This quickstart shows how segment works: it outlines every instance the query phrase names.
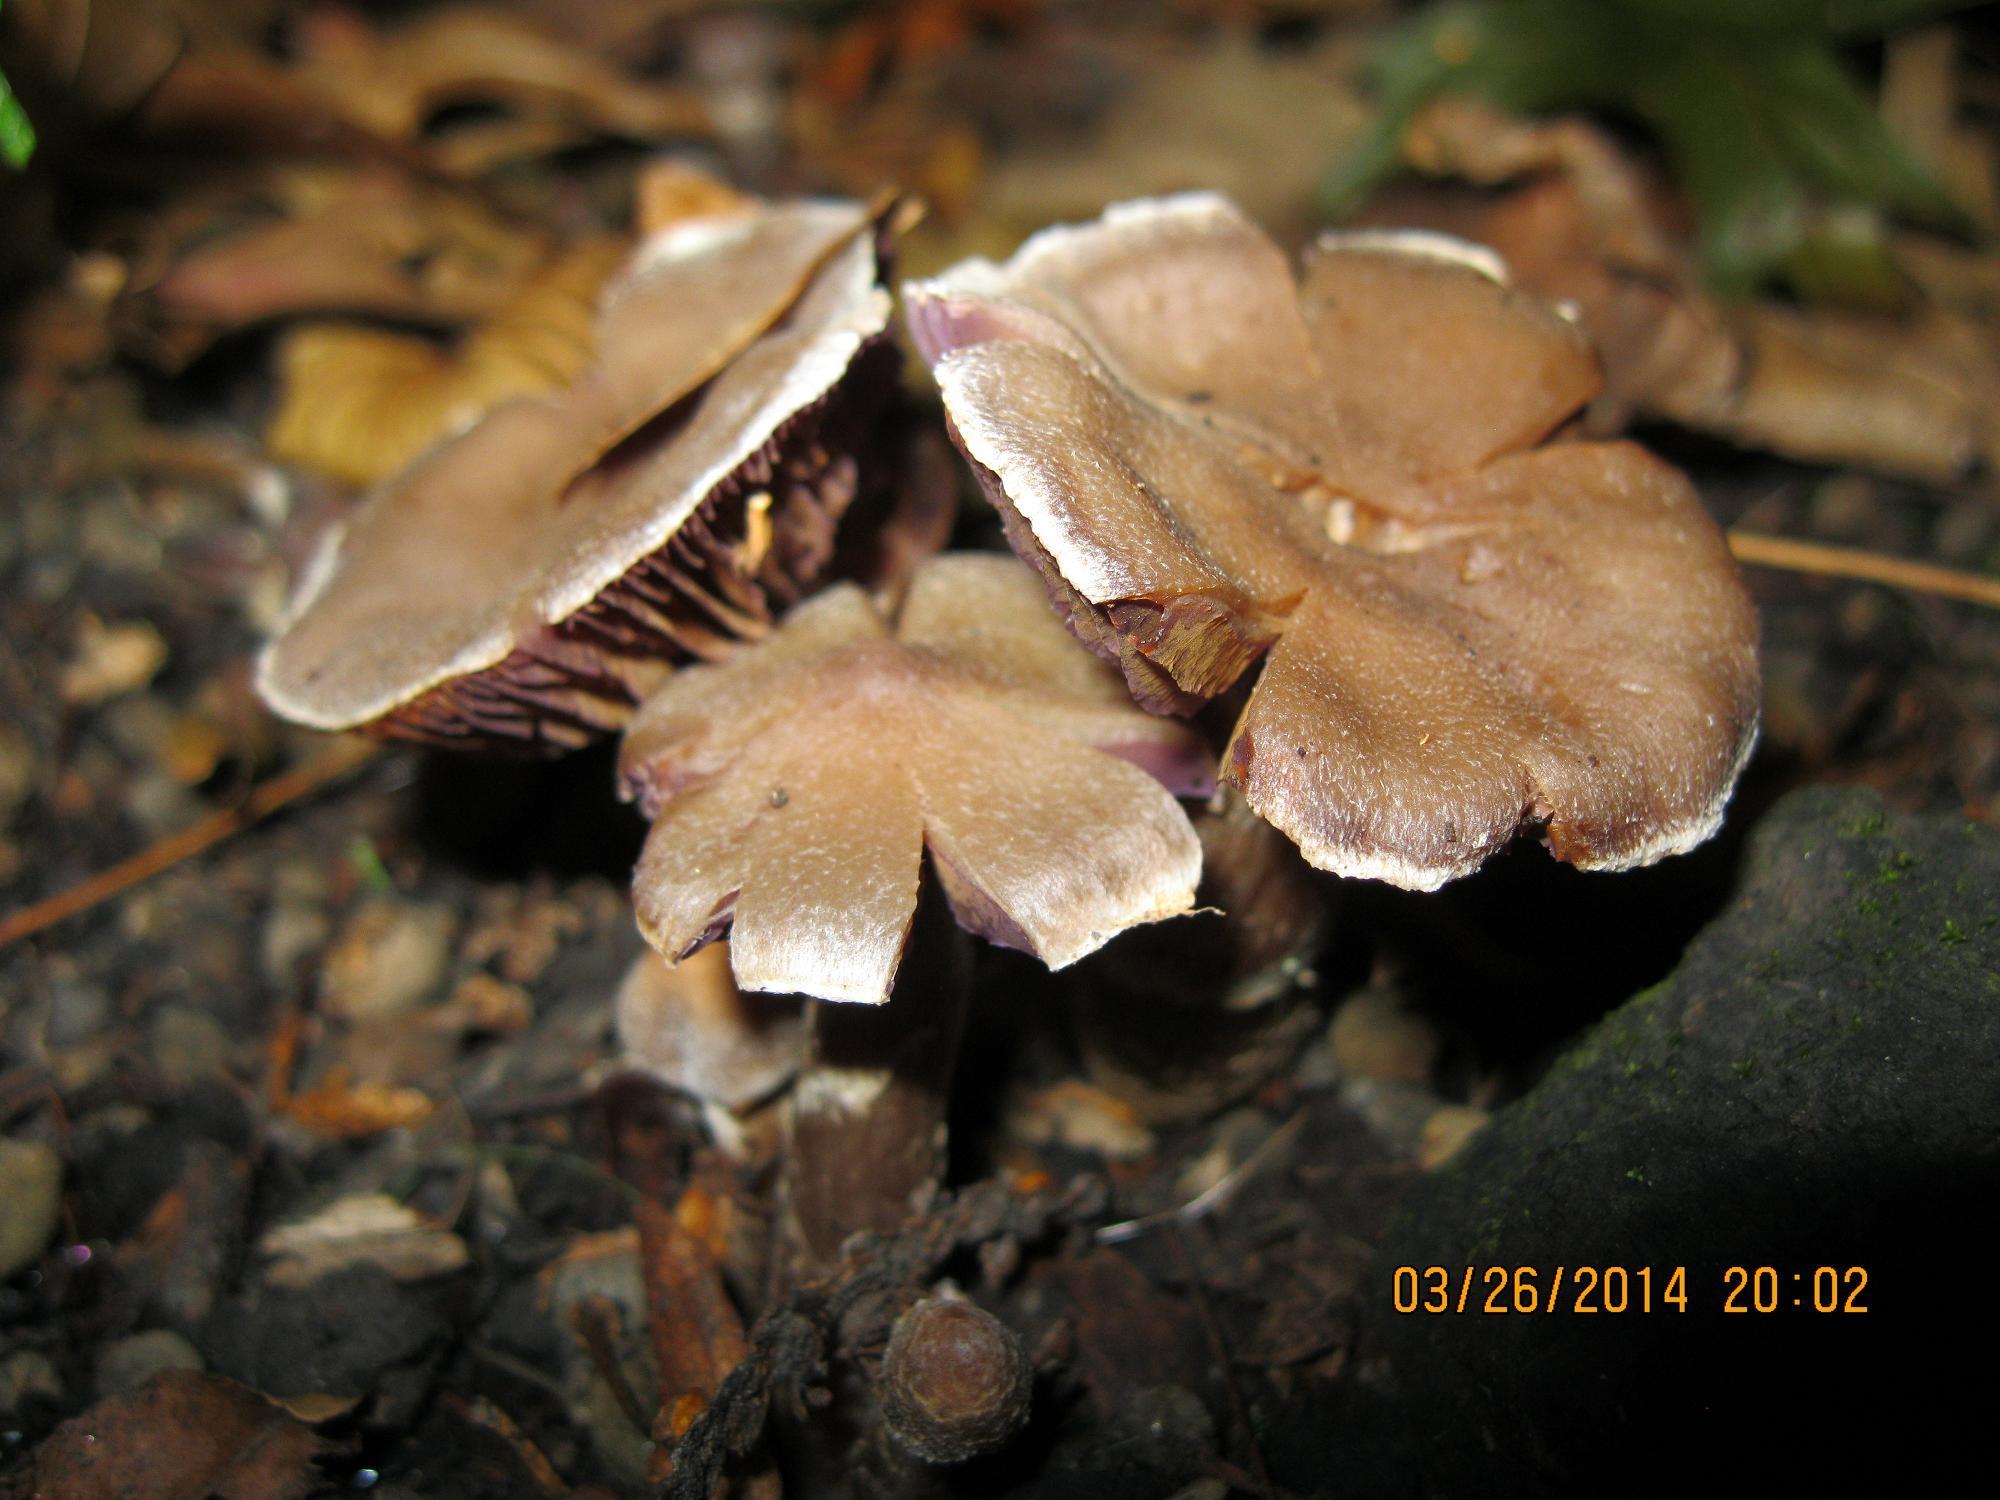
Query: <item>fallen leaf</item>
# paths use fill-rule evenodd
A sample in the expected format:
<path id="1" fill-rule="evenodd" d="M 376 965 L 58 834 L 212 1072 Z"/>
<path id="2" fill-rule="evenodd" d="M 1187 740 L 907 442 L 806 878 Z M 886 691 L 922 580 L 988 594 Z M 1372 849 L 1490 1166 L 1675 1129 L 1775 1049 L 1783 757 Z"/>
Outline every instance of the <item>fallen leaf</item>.
<path id="1" fill-rule="evenodd" d="M 1027 1094 L 1006 1111 L 1007 1133 L 1029 1144 L 1039 1146 L 1056 1145 L 1121 1161 L 1139 1160 L 1155 1150 L 1155 1138 L 1130 1102 L 1081 1080 L 1064 1080 Z"/>
<path id="2" fill-rule="evenodd" d="M 279 1112 L 315 1135 L 336 1140 L 359 1139 L 420 1124 L 435 1111 L 435 1102 L 416 1088 L 352 1082 L 344 1069 L 332 1069 L 319 1084 L 286 1100 Z"/>
<path id="3" fill-rule="evenodd" d="M 369 486 L 396 472 L 436 442 L 470 426 L 487 412 L 509 398 L 539 394 L 566 384 L 587 365 L 594 348 L 593 325 L 598 294 L 630 248 L 623 240 L 603 239 L 577 246 L 532 275 L 500 310 L 449 349 L 419 336 L 353 325 L 305 325 L 289 331 L 278 348 L 278 408 L 266 432 L 266 447 L 278 461 L 324 473 L 355 486 Z"/>
<path id="4" fill-rule="evenodd" d="M 264 1233 L 257 1250 L 272 1260 L 263 1278 L 268 1284 L 283 1287 L 302 1287 L 322 1277 L 356 1265 L 375 1265 L 399 1281 L 417 1281 L 458 1271 L 468 1265 L 469 1255 L 464 1240 L 432 1224 L 400 1201 L 382 1194 L 364 1193 L 340 1197 L 304 1219 L 281 1224 Z"/>
<path id="5" fill-rule="evenodd" d="M 297 1500 L 326 1491 L 329 1476 L 314 1461 L 331 1452 L 330 1444 L 271 1400 L 231 1380 L 190 1371 L 170 1369 L 133 1391 L 108 1398 L 59 1426 L 35 1452 L 33 1494 L 63 1500 Z"/>
<path id="6" fill-rule="evenodd" d="M 569 129 L 572 141 L 583 130 L 647 141 L 708 134 L 709 116 L 699 101 L 666 85 L 638 82 L 584 50 L 556 38 L 529 21 L 482 7 L 455 5 L 431 11 L 392 28 L 376 30 L 356 12 L 336 11 L 308 17 L 298 72 L 352 120 L 386 138 L 413 141 L 433 132 L 435 118 L 449 109 L 502 110 Z"/>
<path id="7" fill-rule="evenodd" d="M 1748 295 L 1775 278 L 1810 297 L 1858 291 L 1872 298 L 1893 281 L 1884 252 L 1889 217 L 1945 228 L 1962 227 L 1966 216 L 1911 153 L 1893 137 L 1839 51 L 1856 37 L 1891 30 L 1908 17 L 1896 7 L 1734 6 L 1726 26 L 1685 7 L 1648 0 L 1461 0 L 1421 7 L 1375 40 L 1372 69 L 1381 108 L 1369 136 L 1334 169 L 1323 196 L 1330 208 L 1349 206 L 1394 163 L 1398 139 L 1414 113 L 1443 93 L 1469 94 L 1510 111 L 1532 115 L 1591 108 L 1639 121 L 1655 133 L 1699 213 L 1697 258 L 1709 286 L 1731 295 Z"/>
<path id="8" fill-rule="evenodd" d="M 144 687 L 157 675 L 169 657 L 165 640 L 153 626 L 141 620 L 108 624 L 87 613 L 80 619 L 77 649 L 62 671 L 57 689 L 65 702 L 82 707 L 94 706 Z"/>
<path id="9" fill-rule="evenodd" d="M 125 346 L 170 370 L 188 363 L 221 335 L 272 319 L 345 313 L 450 327 L 496 313 L 548 259 L 542 232 L 505 222 L 469 195 L 376 167 L 276 167 L 183 199 L 149 228 L 133 256 L 130 279 L 118 305 L 115 327 Z"/>

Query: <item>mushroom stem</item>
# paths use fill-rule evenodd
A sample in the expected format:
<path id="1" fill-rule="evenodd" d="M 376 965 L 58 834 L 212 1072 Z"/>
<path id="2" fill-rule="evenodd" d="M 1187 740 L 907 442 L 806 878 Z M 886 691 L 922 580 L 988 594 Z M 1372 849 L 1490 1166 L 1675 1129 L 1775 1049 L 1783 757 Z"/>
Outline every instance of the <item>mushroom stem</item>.
<path id="1" fill-rule="evenodd" d="M 1145 930 L 1088 961 L 1089 975 L 1079 972 L 1072 1012 L 1078 1042 L 1094 1082 L 1133 1107 L 1143 1121 L 1154 1126 L 1202 1117 L 1250 1094 L 1287 1065 L 1318 1026 L 1315 1008 L 1300 1003 L 1318 982 L 1312 966 L 1328 927 L 1328 904 L 1338 889 L 1306 864 L 1291 841 L 1257 816 L 1232 788 L 1195 820 L 1205 859 L 1198 897 L 1205 909 L 1189 919 Z"/>
<path id="2" fill-rule="evenodd" d="M 792 1094 L 789 1141 L 781 1169 L 780 1274 L 801 1282 L 832 1267 L 846 1238 L 860 1231 L 889 1232 L 926 1207 L 942 1183 L 946 1159 L 946 1108 L 967 1006 L 971 965 L 968 941 L 934 882 L 926 881 L 889 1000 L 882 1006 L 820 1001 L 809 1008 L 806 1060 Z"/>

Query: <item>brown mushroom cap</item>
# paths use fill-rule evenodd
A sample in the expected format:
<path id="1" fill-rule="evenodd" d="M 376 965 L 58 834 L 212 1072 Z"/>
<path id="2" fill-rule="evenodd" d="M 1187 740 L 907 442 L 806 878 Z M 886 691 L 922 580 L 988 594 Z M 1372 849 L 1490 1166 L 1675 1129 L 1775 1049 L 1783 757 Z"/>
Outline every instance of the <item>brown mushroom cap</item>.
<path id="1" fill-rule="evenodd" d="M 682 221 L 648 239 L 601 305 L 596 365 L 566 391 L 502 407 L 380 488 L 324 546 L 300 586 L 288 624 L 259 662 L 258 690 L 281 715 L 318 728 L 362 727 L 436 741 L 481 737 L 572 744 L 628 718 L 631 703 L 678 659 L 715 654 L 739 637 L 761 633 L 772 614 L 827 558 L 832 524 L 856 486 L 852 461 L 838 452 L 888 382 L 842 378 L 882 341 L 889 310 L 868 211 L 852 203 L 776 203 Z"/>
<path id="2" fill-rule="evenodd" d="M 1023 554 L 1042 568 L 1079 634 L 1122 665 L 1135 696 L 1154 710 L 1187 711 L 1223 691 L 1269 651 L 1225 757 L 1224 774 L 1320 868 L 1424 890 L 1467 873 L 1522 831 L 1540 831 L 1558 857 L 1589 868 L 1624 868 L 1691 847 L 1712 832 L 1754 736 L 1758 701 L 1754 615 L 1722 537 L 1682 476 L 1632 444 L 1541 443 L 1597 389 L 1596 364 L 1580 333 L 1546 304 L 1511 290 L 1491 253 L 1435 235 L 1363 234 L 1323 238 L 1296 280 L 1275 246 L 1221 198 L 1196 195 L 1116 207 L 1096 224 L 1044 231 L 1003 267 L 974 261 L 906 290 L 912 332 L 938 378 L 955 434 Z"/>
<path id="3" fill-rule="evenodd" d="M 1126 928 L 1190 909 L 1200 846 L 1171 790 L 1200 794 L 1211 779 L 1206 748 L 1184 727 L 1135 710 L 1115 675 L 1074 644 L 1049 614 L 1041 585 L 1008 557 L 956 555 L 933 560 L 918 571 L 892 624 L 859 588 L 840 584 L 794 610 L 771 637 L 725 661 L 676 674 L 643 705 L 626 736 L 620 764 L 624 791 L 655 821 L 634 880 L 639 925 L 656 948 L 675 959 L 728 929 L 737 981 L 744 988 L 871 1002 L 886 1000 L 917 899 L 921 857 L 927 847 L 961 925 L 1062 967 Z"/>

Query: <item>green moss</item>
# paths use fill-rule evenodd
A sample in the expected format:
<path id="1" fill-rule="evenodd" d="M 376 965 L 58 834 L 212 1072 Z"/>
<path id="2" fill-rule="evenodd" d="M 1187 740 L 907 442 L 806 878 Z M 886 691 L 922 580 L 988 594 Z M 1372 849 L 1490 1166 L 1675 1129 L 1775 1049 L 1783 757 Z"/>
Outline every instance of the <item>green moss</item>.
<path id="1" fill-rule="evenodd" d="M 1883 815 L 1876 812 L 1844 820 L 1839 827 L 1840 836 L 1847 839 L 1863 839 L 1875 837 L 1882 832 L 1885 821 Z"/>
<path id="2" fill-rule="evenodd" d="M 1879 886 L 1893 885 L 1901 881 L 1907 872 L 1917 864 L 1917 857 L 1907 851 L 1900 851 L 1892 857 L 1883 859 L 1878 866 L 1874 882 Z"/>
<path id="3" fill-rule="evenodd" d="M 1943 924 L 1939 940 L 1947 946 L 1960 945 L 1967 941 L 1967 933 L 1956 921 L 1946 918 Z"/>
<path id="4" fill-rule="evenodd" d="M 1754 1056 L 1745 1056 L 1731 1062 L 1730 1067 L 1737 1077 L 1746 1081 L 1752 1077 L 1756 1068 L 1756 1060 Z"/>

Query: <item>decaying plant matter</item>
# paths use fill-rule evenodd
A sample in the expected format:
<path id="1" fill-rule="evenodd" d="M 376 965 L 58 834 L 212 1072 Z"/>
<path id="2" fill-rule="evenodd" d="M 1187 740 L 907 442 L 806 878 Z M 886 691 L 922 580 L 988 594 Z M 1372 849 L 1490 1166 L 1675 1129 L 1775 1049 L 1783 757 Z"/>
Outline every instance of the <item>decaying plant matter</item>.
<path id="1" fill-rule="evenodd" d="M 1597 365 L 1583 334 L 1549 305 L 1510 289 L 1498 260 L 1479 248 L 1432 235 L 1360 234 L 1324 237 L 1297 278 L 1269 240 L 1221 198 L 1199 195 L 1119 206 L 1093 225 L 1043 231 L 1003 267 L 975 260 L 906 290 L 912 331 L 936 374 L 955 433 L 1022 552 L 1056 590 L 1077 633 L 1121 665 L 1136 697 L 1154 710 L 1187 711 L 1226 691 L 1269 653 L 1223 757 L 1223 774 L 1319 868 L 1425 890 L 1467 873 L 1522 832 L 1539 834 L 1558 857 L 1589 868 L 1628 868 L 1689 847 L 1711 834 L 1754 736 L 1758 701 L 1754 615 L 1721 536 L 1683 477 L 1630 443 L 1547 442 L 1597 391 Z"/>
<path id="2" fill-rule="evenodd" d="M 294 721 L 444 742 L 493 740 L 562 749 L 619 724 L 674 662 L 721 653 L 737 640 L 760 635 L 783 606 L 799 596 L 831 555 L 834 523 L 858 490 L 857 454 L 891 387 L 876 216 L 857 203 L 745 201 L 739 210 L 683 220 L 648 240 L 601 305 L 595 364 L 564 391 L 503 406 L 387 483 L 327 542 L 305 576 L 286 628 L 261 659 L 257 685 L 268 703 Z"/>

